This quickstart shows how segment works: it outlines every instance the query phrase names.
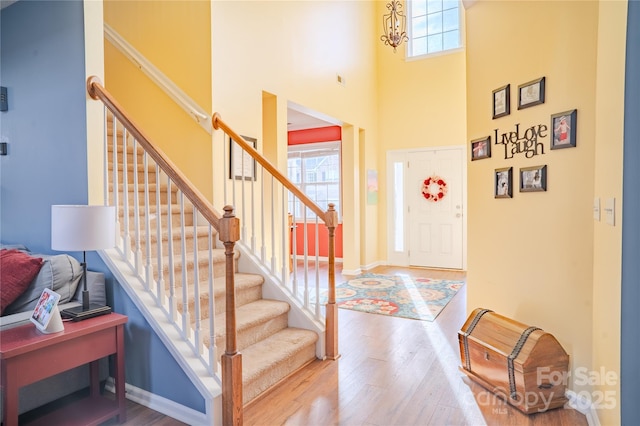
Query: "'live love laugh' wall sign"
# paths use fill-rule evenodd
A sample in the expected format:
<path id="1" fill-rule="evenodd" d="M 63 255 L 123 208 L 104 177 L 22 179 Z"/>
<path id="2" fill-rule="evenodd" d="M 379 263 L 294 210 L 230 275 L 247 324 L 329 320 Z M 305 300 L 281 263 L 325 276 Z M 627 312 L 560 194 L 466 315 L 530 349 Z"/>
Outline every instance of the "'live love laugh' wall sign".
<path id="1" fill-rule="evenodd" d="M 543 144 L 539 139 L 547 137 L 548 133 L 548 126 L 544 124 L 534 125 L 522 131 L 519 123 L 515 125 L 515 130 L 502 133 L 499 133 L 499 129 L 494 129 L 494 135 L 495 145 L 503 144 L 504 150 L 504 159 L 510 159 L 519 154 L 523 154 L 527 159 L 544 153 L 544 148 Z"/>

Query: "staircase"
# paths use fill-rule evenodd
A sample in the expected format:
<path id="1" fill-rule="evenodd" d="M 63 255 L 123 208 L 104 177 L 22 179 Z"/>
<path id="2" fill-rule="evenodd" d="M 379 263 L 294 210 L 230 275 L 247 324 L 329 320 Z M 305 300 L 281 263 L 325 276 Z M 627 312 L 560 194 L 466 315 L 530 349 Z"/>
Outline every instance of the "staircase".
<path id="1" fill-rule="evenodd" d="M 107 154 L 109 170 L 109 205 L 117 204 L 120 229 L 125 241 L 130 240 L 129 246 L 133 257 L 139 257 L 136 261 L 153 269 L 153 281 L 163 283 L 163 289 L 176 311 L 177 321 L 188 316 L 192 330 L 199 330 L 203 347 L 225 348 L 226 342 L 226 327 L 225 252 L 215 244 L 218 232 L 207 225 L 199 225 L 191 204 L 185 204 L 178 189 L 145 154 L 144 148 L 130 140 L 123 144 L 126 133 L 121 129 L 114 130 L 113 115 L 107 121 L 107 138 L 117 143 L 108 145 Z M 283 301 L 264 299 L 261 292 L 264 279 L 261 275 L 239 272 L 236 254 L 235 271 L 237 348 L 242 354 L 242 400 L 245 405 L 296 371 L 316 359 L 316 343 L 318 336 L 315 332 L 288 326 L 289 304 Z M 132 229 L 148 222 L 150 231 L 148 238 L 134 238 Z M 216 350 L 215 361 L 220 362 L 221 351 Z M 213 292 L 209 287 L 209 276 L 213 277 Z M 213 309 L 209 309 L 209 301 L 213 296 Z M 118 184 L 115 192 L 114 178 Z M 210 321 L 211 312 L 215 317 Z"/>

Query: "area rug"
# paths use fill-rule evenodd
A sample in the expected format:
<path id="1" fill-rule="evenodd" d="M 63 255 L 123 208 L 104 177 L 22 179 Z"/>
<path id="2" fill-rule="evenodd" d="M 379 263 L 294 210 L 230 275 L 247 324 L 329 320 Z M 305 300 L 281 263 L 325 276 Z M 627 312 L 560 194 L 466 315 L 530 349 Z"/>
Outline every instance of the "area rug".
<path id="1" fill-rule="evenodd" d="M 362 274 L 346 282 L 336 286 L 336 302 L 339 308 L 418 320 L 433 321 L 466 282 L 460 281 L 411 277 L 407 275 L 394 275 Z"/>

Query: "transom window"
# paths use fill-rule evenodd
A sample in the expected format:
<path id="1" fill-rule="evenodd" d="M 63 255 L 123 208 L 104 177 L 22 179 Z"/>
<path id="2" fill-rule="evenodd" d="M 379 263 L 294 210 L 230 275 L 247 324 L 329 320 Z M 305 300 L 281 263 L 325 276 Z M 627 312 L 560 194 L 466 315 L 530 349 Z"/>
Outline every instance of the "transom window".
<path id="1" fill-rule="evenodd" d="M 407 0 L 409 23 L 408 27 L 409 39 L 407 52 L 409 57 L 415 57 L 455 49 L 461 47 L 460 20 L 460 0 Z"/>
<path id="2" fill-rule="evenodd" d="M 329 203 L 334 203 L 336 211 L 340 212 L 340 172 L 341 168 L 340 149 L 340 142 L 324 142 L 318 143 L 288 146 L 288 177 L 294 183 L 311 199 L 321 208 L 326 211 Z M 304 220 L 302 203 L 290 193 L 289 198 L 289 210 L 297 221 Z M 315 214 L 307 208 L 306 213 L 306 220 L 315 220 Z"/>

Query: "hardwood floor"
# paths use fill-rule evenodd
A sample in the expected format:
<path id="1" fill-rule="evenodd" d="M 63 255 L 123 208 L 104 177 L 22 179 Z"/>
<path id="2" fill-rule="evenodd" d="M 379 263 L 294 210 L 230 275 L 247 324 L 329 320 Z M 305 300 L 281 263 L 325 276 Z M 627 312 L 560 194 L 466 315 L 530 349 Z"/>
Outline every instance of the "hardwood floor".
<path id="1" fill-rule="evenodd" d="M 339 350 L 342 356 L 336 361 L 316 361 L 283 384 L 245 409 L 244 417 L 245 425 L 482 425 L 587 425 L 586 417 L 573 409 L 559 409 L 528 416 L 511 407 L 468 379 L 458 369 L 460 362 L 457 333 L 466 318 L 466 285 L 459 292 L 434 322 L 417 321 L 339 309 Z M 464 272 L 410 268 L 380 267 L 368 272 L 387 274 L 405 273 L 411 276 L 450 279 L 464 279 Z"/>
<path id="2" fill-rule="evenodd" d="M 460 362 L 457 333 L 466 319 L 466 285 L 456 295 L 434 322 L 419 321 L 339 309 L 339 350 L 342 356 L 336 361 L 315 361 L 269 393 L 244 409 L 244 424 L 259 426 L 296 425 L 313 426 L 336 425 L 398 426 L 425 425 L 588 425 L 585 416 L 573 409 L 558 409 L 528 416 L 521 413 L 468 379 L 458 369 Z M 185 424 L 127 400 L 127 420 L 124 425 L 180 426 Z M 385 274 L 401 273 L 416 277 L 426 277 L 448 279 L 464 279 L 464 272 L 415 268 L 379 267 L 369 272 Z M 337 284 L 349 279 L 338 272 Z M 119 424 L 113 419 L 101 426 L 109 426 Z"/>

